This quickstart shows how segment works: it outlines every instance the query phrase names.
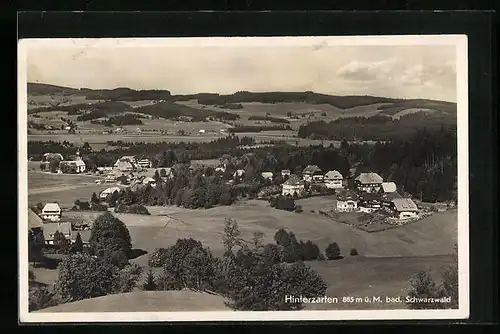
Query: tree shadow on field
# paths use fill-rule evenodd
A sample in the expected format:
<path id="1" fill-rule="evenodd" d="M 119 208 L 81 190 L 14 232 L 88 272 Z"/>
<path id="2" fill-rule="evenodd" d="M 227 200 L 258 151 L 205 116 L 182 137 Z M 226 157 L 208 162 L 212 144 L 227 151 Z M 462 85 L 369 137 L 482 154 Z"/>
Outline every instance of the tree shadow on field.
<path id="1" fill-rule="evenodd" d="M 136 258 L 141 256 L 147 254 L 148 252 L 142 249 L 131 249 L 129 256 L 129 259 L 136 259 Z"/>

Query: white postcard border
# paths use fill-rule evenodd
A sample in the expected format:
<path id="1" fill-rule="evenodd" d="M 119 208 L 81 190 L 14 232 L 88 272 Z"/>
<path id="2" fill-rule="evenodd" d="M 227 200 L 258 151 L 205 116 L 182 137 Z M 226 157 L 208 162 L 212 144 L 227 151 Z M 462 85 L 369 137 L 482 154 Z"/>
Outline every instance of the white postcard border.
<path id="1" fill-rule="evenodd" d="M 26 323 L 111 322 L 149 322 L 234 321 L 296 321 L 319 320 L 408 320 L 467 319 L 469 315 L 469 249 L 468 132 L 468 47 L 466 35 L 408 35 L 390 36 L 381 36 L 262 37 L 148 38 L 60 39 L 28 39 L 20 40 L 18 46 L 18 188 L 19 296 L 19 322 Z M 214 46 L 253 47 L 271 45 L 275 46 L 360 45 L 456 45 L 457 97 L 458 168 L 458 236 L 459 286 L 459 308 L 455 310 L 374 310 L 280 311 L 256 312 L 252 311 L 184 312 L 138 312 L 116 313 L 112 312 L 94 313 L 38 313 L 28 312 L 28 241 L 26 237 L 28 232 L 27 215 L 28 204 L 27 195 L 27 65 L 26 60 L 28 49 L 34 47 L 131 47 L 205 47 Z"/>

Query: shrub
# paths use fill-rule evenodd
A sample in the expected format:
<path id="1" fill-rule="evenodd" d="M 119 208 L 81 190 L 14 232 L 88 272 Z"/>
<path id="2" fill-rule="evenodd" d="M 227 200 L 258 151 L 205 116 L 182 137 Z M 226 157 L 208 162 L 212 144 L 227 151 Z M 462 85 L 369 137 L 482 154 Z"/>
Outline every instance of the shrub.
<path id="1" fill-rule="evenodd" d="M 167 273 L 172 276 L 173 280 L 183 288 L 189 288 L 199 290 L 203 290 L 212 287 L 215 271 L 215 261 L 209 249 L 202 246 L 201 242 L 195 240 L 191 239 L 178 239 L 175 245 L 168 248 L 166 252 L 164 268 Z"/>
<path id="2" fill-rule="evenodd" d="M 357 250 L 356 248 L 352 248 L 350 251 L 350 256 L 355 256 L 359 255 Z"/>
<path id="3" fill-rule="evenodd" d="M 151 269 L 148 272 L 146 280 L 143 284 L 142 286 L 142 290 L 147 291 L 153 291 L 157 290 L 157 286 L 155 282 L 155 278 Z"/>
<path id="4" fill-rule="evenodd" d="M 157 248 L 149 255 L 148 264 L 151 267 L 161 267 L 164 265 L 167 251 L 165 248 Z"/>
<path id="5" fill-rule="evenodd" d="M 95 257 L 85 254 L 77 254 L 65 257 L 58 267 L 59 273 L 58 279 L 55 285 L 55 290 L 59 298 L 64 302 L 69 302 L 84 299 L 102 296 L 113 292 L 115 281 L 117 277 L 117 269 L 107 262 L 100 261 Z"/>
<path id="6" fill-rule="evenodd" d="M 136 264 L 132 264 L 126 266 L 119 271 L 115 280 L 114 279 L 113 293 L 124 293 L 133 291 L 137 285 L 137 283 L 142 273 L 142 268 Z"/>
<path id="7" fill-rule="evenodd" d="M 49 292 L 47 288 L 42 286 L 29 286 L 29 310 L 30 312 L 49 307 L 54 306 L 57 304 L 53 294 Z"/>
<path id="8" fill-rule="evenodd" d="M 335 242 L 333 242 L 328 245 L 325 250 L 325 254 L 328 259 L 331 260 L 339 259 L 340 257 L 340 249 L 337 243 Z"/>
<path id="9" fill-rule="evenodd" d="M 127 256 L 130 252 L 131 248 L 131 240 L 129 230 L 123 222 L 107 211 L 96 218 L 93 224 L 89 241 L 90 248 L 93 253 L 99 255 L 99 253 L 114 251 L 123 251 Z"/>
<path id="10" fill-rule="evenodd" d="M 150 215 L 150 214 L 146 207 L 142 205 L 138 204 L 127 205 L 123 204 L 117 204 L 115 208 L 115 212 L 120 213 L 138 214 L 143 215 Z"/>

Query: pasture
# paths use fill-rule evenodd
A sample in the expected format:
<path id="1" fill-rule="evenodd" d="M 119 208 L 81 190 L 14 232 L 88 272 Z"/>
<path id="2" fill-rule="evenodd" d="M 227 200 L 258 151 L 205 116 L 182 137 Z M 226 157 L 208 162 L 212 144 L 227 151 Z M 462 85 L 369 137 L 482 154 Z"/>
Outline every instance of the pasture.
<path id="1" fill-rule="evenodd" d="M 223 252 L 221 233 L 223 231 L 225 218 L 231 218 L 237 221 L 245 241 L 250 242 L 254 232 L 260 231 L 264 233 L 264 243 L 274 242 L 273 237 L 278 229 L 283 228 L 294 232 L 298 240 L 311 240 L 319 246 L 323 254 L 327 245 L 333 241 L 338 242 L 343 259 L 334 261 L 313 261 L 308 263 L 321 275 L 328 285 L 327 295 L 331 297 L 352 296 L 356 297 L 373 296 L 405 296 L 409 278 L 420 270 L 431 270 L 436 276 L 443 267 L 451 262 L 451 253 L 457 240 L 457 213 L 452 211 L 437 213 L 427 218 L 409 225 L 375 233 L 368 233 L 307 211 L 299 214 L 273 209 L 265 201 L 251 200 L 228 206 L 194 210 L 174 206 L 160 207 L 147 207 L 152 216 L 113 213 L 125 223 L 130 232 L 133 248 L 152 252 L 156 248 L 172 246 L 180 238 L 193 238 L 202 242 L 204 246 L 209 247 L 215 256 L 221 256 Z M 338 303 L 340 304 L 310 304 L 305 309 L 356 309 L 371 308 L 390 309 L 405 308 L 405 305 L 387 304 L 383 303 L 375 305 Z M 34 272 L 40 282 L 51 285 L 57 278 L 57 270 L 35 268 Z M 318 208 L 330 202 L 329 196 L 299 200 L 304 208 Z M 64 211 L 64 217 L 78 217 L 91 223 L 102 213 L 96 212 L 78 212 Z M 131 260 L 147 270 L 148 253 Z M 356 248 L 360 255 L 355 257 L 348 256 L 351 248 Z M 74 203 L 69 190 L 64 195 L 69 203 Z M 92 192 L 88 191 L 87 200 Z M 195 310 L 194 306 L 189 310 Z"/>
<path id="2" fill-rule="evenodd" d="M 242 237 L 245 241 L 250 242 L 254 232 L 260 231 L 264 233 L 264 243 L 274 242 L 273 237 L 278 229 L 283 228 L 294 232 L 298 240 L 310 240 L 317 244 L 323 252 L 328 244 L 335 241 L 339 244 L 342 255 L 348 255 L 351 248 L 356 248 L 360 255 L 371 257 L 405 257 L 442 255 L 451 253 L 457 240 L 457 212 L 441 212 L 411 224 L 375 233 L 369 233 L 341 223 L 333 221 L 321 215 L 310 213 L 306 210 L 302 213 L 293 213 L 271 208 L 265 201 L 251 200 L 227 206 L 194 210 L 181 208 L 174 206 L 148 208 L 152 215 L 148 216 L 128 214 L 116 214 L 127 226 L 131 234 L 133 246 L 150 252 L 156 248 L 172 246 L 179 238 L 193 238 L 199 240 L 217 256 L 222 255 L 223 249 L 221 238 L 225 218 L 231 218 L 237 221 L 242 232 Z M 79 216 L 91 223 L 99 213 L 91 212 L 65 212 L 65 216 Z M 134 260 L 141 265 L 147 265 L 147 254 Z"/>
<path id="3" fill-rule="evenodd" d="M 437 283 L 441 283 L 441 274 L 445 268 L 453 263 L 451 255 L 438 255 L 440 256 L 411 257 L 367 258 L 362 256 L 350 257 L 333 261 L 312 261 L 308 263 L 311 267 L 315 269 L 328 285 L 326 296 L 338 298 L 339 303 L 308 304 L 304 306 L 306 310 L 359 310 L 407 309 L 407 305 L 403 303 L 386 303 L 384 297 L 401 297 L 401 301 L 407 296 L 410 285 L 409 280 L 420 271 L 429 271 Z M 374 297 L 378 296 L 385 301 L 378 303 L 354 303 L 342 302 L 342 297 Z"/>
<path id="4" fill-rule="evenodd" d="M 56 174 L 34 171 L 28 171 L 28 205 L 30 206 L 38 203 L 57 202 L 64 210 L 72 207 L 75 200 L 90 200 L 92 193 L 96 192 L 97 194 L 109 186 L 104 184 L 96 186 L 95 181 L 99 177 L 87 175 L 61 174 Z"/>

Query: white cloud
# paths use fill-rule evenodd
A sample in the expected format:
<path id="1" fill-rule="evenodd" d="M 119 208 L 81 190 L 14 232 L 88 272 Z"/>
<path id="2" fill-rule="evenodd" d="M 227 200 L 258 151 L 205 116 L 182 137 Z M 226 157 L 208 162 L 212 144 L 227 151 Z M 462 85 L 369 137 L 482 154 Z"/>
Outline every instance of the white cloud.
<path id="1" fill-rule="evenodd" d="M 345 78 L 346 79 L 356 81 L 373 81 L 391 74 L 394 70 L 398 63 L 396 59 L 391 59 L 387 60 L 370 62 L 365 62 L 354 60 L 345 65 L 341 67 L 337 70 L 336 74 Z"/>
<path id="2" fill-rule="evenodd" d="M 445 90 L 454 90 L 456 78 L 455 66 L 454 61 L 450 61 L 439 63 L 430 63 L 425 59 L 401 60 L 392 58 L 387 60 L 365 61 L 353 60 L 342 66 L 336 71 L 336 75 L 343 80 L 354 90 L 366 91 L 367 84 L 371 91 L 379 91 L 382 95 L 385 92 L 390 92 L 396 95 L 405 96 L 410 92 L 414 93 L 419 91 L 426 92 Z"/>

